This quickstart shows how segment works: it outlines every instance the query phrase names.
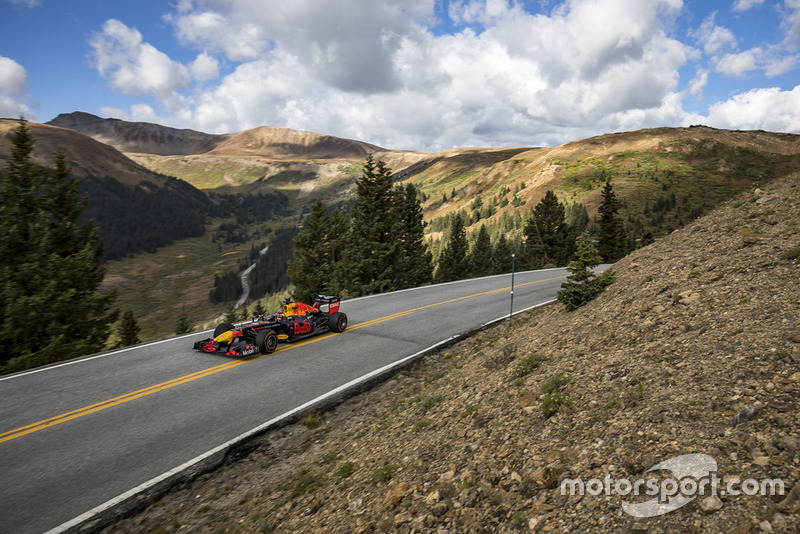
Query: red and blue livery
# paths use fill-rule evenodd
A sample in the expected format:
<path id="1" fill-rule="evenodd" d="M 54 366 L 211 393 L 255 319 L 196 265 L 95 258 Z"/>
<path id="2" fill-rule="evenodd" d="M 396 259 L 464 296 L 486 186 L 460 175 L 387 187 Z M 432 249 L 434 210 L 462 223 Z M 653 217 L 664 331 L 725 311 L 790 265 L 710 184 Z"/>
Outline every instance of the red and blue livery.
<path id="1" fill-rule="evenodd" d="M 284 303 L 283 310 L 273 315 L 257 317 L 238 326 L 228 323 L 219 324 L 214 331 L 213 337 L 196 342 L 193 348 L 200 351 L 240 358 L 245 358 L 260 354 L 269 354 L 276 350 L 280 342 L 293 342 L 327 332 L 344 332 L 348 325 L 347 315 L 339 311 L 341 301 L 338 296 L 312 295 L 312 306 L 301 302 L 293 302 L 289 299 Z"/>

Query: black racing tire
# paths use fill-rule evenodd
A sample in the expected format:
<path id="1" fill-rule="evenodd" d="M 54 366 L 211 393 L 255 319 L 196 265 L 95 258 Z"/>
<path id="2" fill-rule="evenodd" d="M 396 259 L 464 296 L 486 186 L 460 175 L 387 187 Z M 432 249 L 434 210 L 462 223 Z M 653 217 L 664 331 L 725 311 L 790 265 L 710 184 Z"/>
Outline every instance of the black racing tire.
<path id="1" fill-rule="evenodd" d="M 230 323 L 221 323 L 216 327 L 214 331 L 213 336 L 215 338 L 224 332 L 229 330 L 233 330 L 234 329 L 234 325 Z"/>
<path id="2" fill-rule="evenodd" d="M 278 343 L 278 338 L 276 333 L 271 330 L 265 330 L 260 332 L 256 335 L 255 344 L 263 354 L 268 354 L 273 353 L 277 349 Z"/>
<path id="3" fill-rule="evenodd" d="M 335 312 L 330 315 L 329 320 L 329 329 L 333 332 L 344 332 L 347 327 L 348 323 L 348 319 L 346 313 Z"/>

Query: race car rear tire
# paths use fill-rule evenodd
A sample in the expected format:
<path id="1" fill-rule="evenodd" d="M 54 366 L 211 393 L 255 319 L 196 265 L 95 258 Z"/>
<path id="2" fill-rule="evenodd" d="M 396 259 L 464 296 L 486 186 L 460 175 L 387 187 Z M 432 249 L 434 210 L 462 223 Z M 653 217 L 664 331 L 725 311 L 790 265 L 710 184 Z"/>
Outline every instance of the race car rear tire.
<path id="1" fill-rule="evenodd" d="M 275 351 L 278 345 L 278 339 L 277 334 L 273 331 L 270 330 L 266 331 L 262 331 L 257 334 L 255 342 L 256 345 L 262 353 L 269 354 Z"/>
<path id="2" fill-rule="evenodd" d="M 221 323 L 216 327 L 214 331 L 213 336 L 215 338 L 224 332 L 234 329 L 234 325 L 230 323 Z"/>
<path id="3" fill-rule="evenodd" d="M 344 332 L 347 327 L 348 323 L 348 319 L 346 314 L 339 312 L 335 312 L 330 315 L 329 322 L 329 329 L 333 332 Z"/>

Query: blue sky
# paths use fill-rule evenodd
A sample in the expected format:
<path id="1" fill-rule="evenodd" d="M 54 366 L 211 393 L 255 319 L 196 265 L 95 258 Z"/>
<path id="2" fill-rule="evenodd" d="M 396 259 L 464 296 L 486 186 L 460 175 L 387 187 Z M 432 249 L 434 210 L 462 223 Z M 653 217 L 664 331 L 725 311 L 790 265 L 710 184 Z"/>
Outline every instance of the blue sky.
<path id="1" fill-rule="evenodd" d="M 75 111 L 216 133 L 231 132 L 263 125 L 288 127 L 368 141 L 389 148 L 430 151 L 467 146 L 551 146 L 599 134 L 650 127 L 701 124 L 730 129 L 756 129 L 800 133 L 800 0 L 264 0 L 0 0 L 0 116 L 46 122 L 59 114 Z"/>

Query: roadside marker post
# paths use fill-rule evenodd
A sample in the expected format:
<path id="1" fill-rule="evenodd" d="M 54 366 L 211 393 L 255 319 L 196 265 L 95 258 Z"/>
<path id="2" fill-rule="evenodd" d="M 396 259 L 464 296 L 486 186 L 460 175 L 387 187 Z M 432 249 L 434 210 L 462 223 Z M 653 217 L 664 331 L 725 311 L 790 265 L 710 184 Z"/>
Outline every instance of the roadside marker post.
<path id="1" fill-rule="evenodd" d="M 510 327 L 512 323 L 513 311 L 514 285 L 515 263 L 515 254 L 512 253 L 512 268 L 511 279 L 510 302 L 509 325 Z"/>

